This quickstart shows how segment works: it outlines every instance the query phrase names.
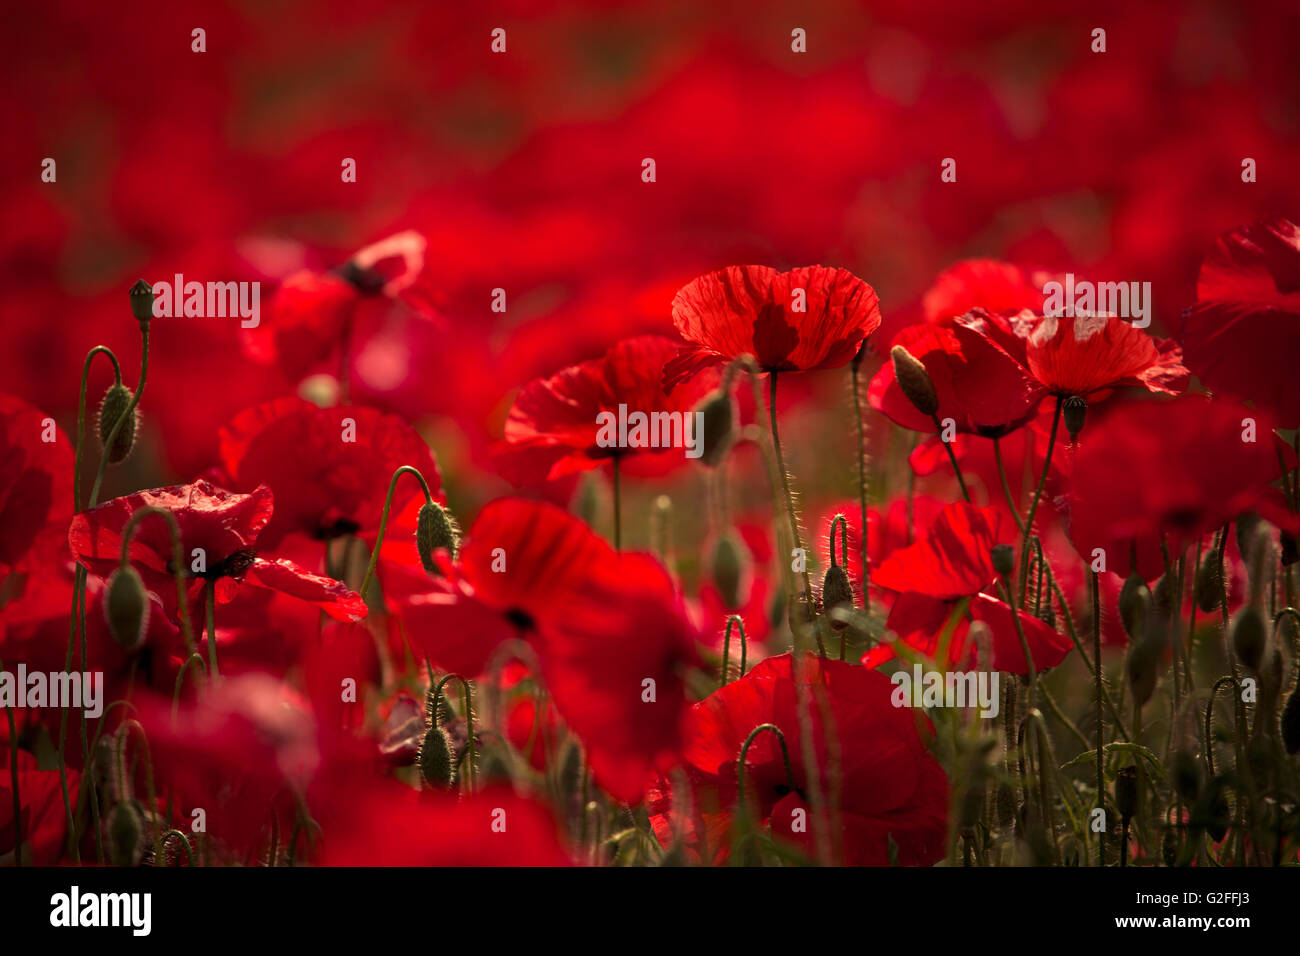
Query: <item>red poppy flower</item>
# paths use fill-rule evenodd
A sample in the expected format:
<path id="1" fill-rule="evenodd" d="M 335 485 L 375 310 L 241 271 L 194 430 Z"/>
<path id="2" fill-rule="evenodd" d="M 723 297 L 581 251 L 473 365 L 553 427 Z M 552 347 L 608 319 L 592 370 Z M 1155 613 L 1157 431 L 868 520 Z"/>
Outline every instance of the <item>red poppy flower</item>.
<path id="1" fill-rule="evenodd" d="M 24 865 L 50 866 L 58 863 L 67 839 L 66 814 L 63 802 L 60 775 L 57 769 L 38 770 L 38 761 L 32 754 L 19 750 L 17 755 L 19 800 L 19 826 L 15 826 L 11 766 L 11 752 L 9 747 L 0 747 L 0 866 L 12 866 L 19 857 Z M 70 769 L 67 775 L 70 798 L 75 801 L 80 781 L 80 773 Z M 22 846 L 17 848 L 15 839 L 21 831 Z"/>
<path id="2" fill-rule="evenodd" d="M 544 626 L 545 638 L 541 655 L 542 673 L 560 716 L 584 744 L 595 780 L 617 799 L 634 804 L 643 796 L 652 770 L 668 768 L 680 752 L 686 707 L 685 672 L 697 662 L 696 645 L 699 637 L 666 570 L 647 554 L 623 554 L 595 564 L 590 577 L 568 603 L 563 618 L 551 617 Z"/>
<path id="3" fill-rule="evenodd" d="M 601 358 L 566 368 L 549 377 L 527 383 L 516 398 L 505 426 L 505 441 L 496 449 L 496 460 L 504 476 L 519 485 L 556 479 L 598 467 L 617 457 L 650 453 L 667 461 L 686 461 L 682 445 L 686 428 L 695 428 L 695 420 L 689 417 L 698 403 L 717 382 L 717 372 L 700 376 L 687 387 L 666 394 L 660 380 L 665 365 L 679 350 L 679 344 L 662 336 L 645 335 L 619 341 Z M 664 443 L 662 447 L 602 447 L 597 441 L 602 429 L 602 412 L 619 418 L 621 405 L 629 415 L 637 411 L 649 417 L 661 412 L 683 417 L 676 445 Z M 652 424 L 646 441 L 663 439 L 663 432 Z"/>
<path id="4" fill-rule="evenodd" d="M 939 649 L 939 637 L 959 598 L 970 598 L 969 617 L 988 624 L 992 632 L 993 668 L 1018 673 L 1029 672 L 1010 606 L 983 591 L 991 589 L 996 576 L 990 554 L 994 545 L 1010 543 L 1017 535 L 1010 522 L 999 510 L 960 502 L 944 507 L 926 533 L 913 544 L 890 555 L 873 571 L 872 582 L 900 594 L 891 608 L 886 627 L 911 647 L 932 655 Z M 1059 664 L 1072 647 L 1071 642 L 1025 611 L 1017 611 L 1036 671 Z M 966 643 L 968 624 L 964 618 L 952 632 L 944 666 L 961 666 L 971 662 L 974 649 Z M 892 646 L 883 643 L 865 654 L 862 662 L 872 668 L 895 656 Z"/>
<path id="5" fill-rule="evenodd" d="M 1182 337 L 1186 363 L 1209 388 L 1229 396 L 1249 400 L 1272 411 L 1287 428 L 1300 424 L 1300 390 L 1295 389 L 1293 357 L 1300 352 L 1300 227 L 1286 219 L 1276 218 L 1236 229 L 1220 237 L 1201 268 L 1197 290 L 1197 303 L 1184 314 Z"/>
<path id="6" fill-rule="evenodd" d="M 504 789 L 490 789 L 465 797 L 416 791 L 395 783 L 371 787 L 340 805 L 344 813 L 321 820 L 327 837 L 321 863 L 328 866 L 519 866 L 552 867 L 572 865 L 551 812 L 543 805 Z"/>
<path id="7" fill-rule="evenodd" d="M 922 302 L 926 322 L 945 325 L 977 308 L 997 314 L 1014 314 L 1026 309 L 1038 311 L 1043 303 L 1043 286 L 1049 277 L 1047 273 L 1034 273 L 1012 263 L 989 259 L 972 259 L 958 262 L 941 271 L 923 297 Z"/>
<path id="8" fill-rule="evenodd" d="M 292 396 L 255 406 L 240 414 L 220 432 L 220 458 L 231 487 L 248 492 L 266 484 L 275 495 L 275 512 L 262 533 L 264 546 L 275 547 L 288 532 L 299 531 L 321 541 L 347 534 L 369 535 L 377 532 L 392 473 L 404 464 L 419 468 L 435 496 L 441 497 L 440 475 L 432 453 L 422 438 L 399 417 L 370 408 L 349 405 L 323 408 Z M 416 481 L 400 479 L 393 501 L 394 510 L 423 495 Z"/>
<path id="9" fill-rule="evenodd" d="M 891 346 L 901 345 L 926 367 L 939 401 L 936 415 L 941 422 L 951 418 L 957 431 L 992 437 L 1008 433 L 1032 418 L 1045 390 L 1011 354 L 984 334 L 959 322 L 948 328 L 927 325 L 904 328 L 895 338 Z M 892 362 L 885 362 L 873 378 L 868 389 L 868 404 L 902 427 L 921 432 L 935 432 L 935 423 L 912 404 L 896 381 Z"/>
<path id="10" fill-rule="evenodd" d="M 750 354 L 765 371 L 807 370 L 843 366 L 852 359 L 864 339 L 881 324 L 877 295 L 872 287 L 846 270 L 813 265 L 783 273 L 764 266 L 733 266 L 698 278 L 680 290 L 673 300 L 673 321 L 680 334 L 694 346 L 686 348 L 664 368 L 663 381 L 668 390 L 705 368 Z"/>
<path id="11" fill-rule="evenodd" d="M 790 756 L 790 780 L 779 743 L 770 731 L 757 734 L 747 752 L 745 782 L 747 808 L 777 839 L 814 857 L 818 825 L 810 803 L 811 784 L 800 718 L 796 682 L 805 682 L 808 696 L 824 692 L 839 752 L 839 801 L 833 803 L 831 749 L 820 706 L 815 700 L 804 718 L 811 721 L 817 786 L 829 809 L 825 822 L 835 858 L 852 865 L 889 865 L 891 839 L 900 865 L 927 866 L 943 858 L 947 833 L 948 783 L 945 773 L 924 743 L 933 731 L 925 716 L 892 704 L 893 683 L 879 672 L 837 661 L 807 658 L 807 667 L 796 670 L 789 654 L 769 659 L 690 708 L 684 769 L 690 789 L 690 816 L 674 811 L 672 787 L 664 780 L 651 790 L 649 807 L 655 832 L 665 847 L 682 841 L 689 853 L 707 863 L 722 863 L 729 855 L 730 831 L 738 796 L 736 765 L 746 739 L 757 726 L 770 722 L 782 731 Z M 807 820 L 806 832 L 792 825 L 800 816 Z"/>
<path id="12" fill-rule="evenodd" d="M 1269 414 L 1192 395 L 1170 402 L 1131 402 L 1113 410 L 1098 428 L 1083 431 L 1067 497 L 1061 502 L 1068 534 L 1078 553 L 1090 563 L 1099 547 L 1105 554 L 1108 569 L 1125 576 L 1134 571 L 1131 555 L 1136 547 L 1138 574 L 1151 581 L 1164 572 L 1162 536 L 1173 555 L 1247 510 L 1256 510 L 1279 526 L 1293 530 L 1295 520 L 1266 491 L 1281 472 L 1272 433 L 1273 422 Z"/>
<path id="13" fill-rule="evenodd" d="M 431 582 L 428 591 L 405 598 L 399 609 L 412 642 L 439 667 L 474 678 L 483 672 L 495 648 L 503 641 L 515 637 L 536 641 L 542 626 L 553 620 L 562 627 L 578 591 L 593 577 L 597 565 L 614 560 L 615 550 L 580 520 L 553 505 L 509 498 L 490 503 L 482 510 L 465 537 L 456 562 L 445 576 Z"/>
<path id="14" fill-rule="evenodd" d="M 123 528 L 134 513 L 142 507 L 158 507 L 173 514 L 181 533 L 181 550 L 191 582 L 187 593 L 191 601 L 201 599 L 204 582 L 213 582 L 218 603 L 230 603 L 242 585 L 278 591 L 315 605 L 338 620 L 356 621 L 368 613 L 364 601 L 340 582 L 307 571 L 287 559 L 265 559 L 258 556 L 255 546 L 273 511 L 271 490 L 259 485 L 251 494 L 235 494 L 200 480 L 193 483 L 150 490 L 114 499 L 74 517 L 69 534 L 69 544 L 78 561 L 98 576 L 107 577 L 120 565 Z M 151 517 L 140 522 L 133 533 L 128 557 L 150 590 L 154 591 L 176 619 L 176 594 L 171 563 L 173 554 L 170 529 L 164 521 Z M 205 570 L 190 571 L 196 550 L 202 550 Z"/>
<path id="15" fill-rule="evenodd" d="M 12 396 L 0 394 L 0 578 L 17 569 L 37 544 L 38 536 L 49 527 L 66 521 L 71 516 L 73 455 L 66 437 L 43 412 Z M 53 440 L 47 442 L 42 436 L 48 433 Z"/>

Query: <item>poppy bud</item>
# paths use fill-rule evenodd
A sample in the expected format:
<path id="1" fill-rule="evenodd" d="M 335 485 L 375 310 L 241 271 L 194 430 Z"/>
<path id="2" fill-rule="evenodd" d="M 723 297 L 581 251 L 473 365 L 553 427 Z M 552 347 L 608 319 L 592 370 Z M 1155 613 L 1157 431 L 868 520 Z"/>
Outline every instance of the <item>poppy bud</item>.
<path id="1" fill-rule="evenodd" d="M 138 572 L 129 564 L 118 567 L 109 577 L 103 602 L 104 610 L 110 633 L 118 645 L 127 652 L 135 652 L 144 642 L 150 609 L 148 597 L 142 580 Z"/>
<path id="2" fill-rule="evenodd" d="M 1063 416 L 1066 427 L 1072 442 L 1077 441 L 1078 436 L 1084 426 L 1087 412 L 1087 403 L 1084 397 L 1075 395 L 1066 398 L 1063 404 Z"/>
<path id="3" fill-rule="evenodd" d="M 827 613 L 833 608 L 840 607 L 851 609 L 854 605 L 854 596 L 848 575 L 842 565 L 832 564 L 827 570 L 823 583 L 822 594 L 822 610 Z M 829 617 L 831 627 L 836 630 L 842 630 L 848 626 L 848 622 Z"/>
<path id="4" fill-rule="evenodd" d="M 119 419 L 126 412 L 134 397 L 132 392 L 118 382 L 109 388 L 101 401 L 98 418 L 98 431 L 101 445 L 110 464 L 119 463 L 127 457 L 133 446 L 139 414 L 133 411 L 131 416 L 124 422 L 113 440 L 111 447 L 107 445 L 110 434 Z"/>
<path id="5" fill-rule="evenodd" d="M 1198 608 L 1205 613 L 1209 613 L 1213 611 L 1220 605 L 1222 597 L 1222 578 L 1217 556 L 1212 554 L 1206 556 L 1202 561 L 1196 575 L 1195 586 L 1195 598 Z"/>
<path id="6" fill-rule="evenodd" d="M 1012 546 L 1007 544 L 996 544 L 991 550 L 991 558 L 993 567 L 996 573 L 1001 577 L 1009 576 L 1014 571 L 1014 550 Z"/>
<path id="7" fill-rule="evenodd" d="M 1125 631 L 1131 640 L 1140 640 L 1145 634 L 1145 626 L 1149 611 L 1151 599 L 1150 590 L 1140 576 L 1132 573 L 1124 582 L 1118 600 L 1121 621 Z"/>
<path id="8" fill-rule="evenodd" d="M 111 859 L 114 866 L 135 866 L 139 861 L 138 850 L 143 829 L 139 813 L 131 802 L 122 802 L 115 805 L 109 820 L 109 839 Z"/>
<path id="9" fill-rule="evenodd" d="M 418 513 L 416 538 L 419 557 L 426 572 L 432 575 L 439 573 L 434 560 L 434 552 L 439 549 L 446 549 L 454 559 L 458 549 L 458 536 L 455 524 L 449 513 L 438 502 L 428 502 L 421 507 Z"/>
<path id="10" fill-rule="evenodd" d="M 731 530 L 715 539 L 710 556 L 710 565 L 713 582 L 721 594 L 725 607 L 729 610 L 737 610 L 743 607 L 748 597 L 747 585 L 752 559 L 748 549 L 740 538 Z"/>
<path id="11" fill-rule="evenodd" d="M 418 759 L 418 764 L 422 778 L 429 786 L 444 790 L 449 790 L 455 777 L 449 738 L 441 727 L 434 725 L 427 732 L 421 744 Z"/>
<path id="12" fill-rule="evenodd" d="M 146 324 L 152 320 L 155 295 L 150 285 L 140 278 L 131 288 L 129 292 L 130 307 L 133 315 L 140 323 Z"/>
<path id="13" fill-rule="evenodd" d="M 1289 755 L 1293 755 L 1300 751 L 1300 690 L 1292 692 L 1285 704 L 1281 717 L 1281 729 L 1284 746 Z"/>
<path id="14" fill-rule="evenodd" d="M 728 390 L 720 389 L 711 393 L 694 409 L 704 416 L 700 420 L 702 435 L 696 437 L 701 444 L 701 460 L 707 465 L 716 466 L 723 460 L 733 441 L 735 420 L 734 403 Z"/>
<path id="15" fill-rule="evenodd" d="M 1252 671 L 1257 671 L 1262 660 L 1267 640 L 1267 632 L 1263 616 L 1259 609 L 1253 605 L 1247 605 L 1239 614 L 1232 630 L 1232 646 L 1235 653 L 1245 666 Z"/>
<path id="16" fill-rule="evenodd" d="M 1199 795 L 1203 784 L 1202 764 L 1194 755 L 1187 751 L 1180 749 L 1175 752 L 1172 763 L 1171 774 L 1174 786 L 1178 794 L 1187 802 L 1194 802 Z"/>
<path id="17" fill-rule="evenodd" d="M 1054 608 L 1050 599 L 1046 599 L 1042 604 L 1037 611 L 1037 618 L 1050 627 L 1055 631 L 1057 624 L 1057 620 Z"/>
<path id="18" fill-rule="evenodd" d="M 1136 814 L 1139 792 L 1138 769 L 1136 765 L 1129 765 L 1118 769 L 1114 790 L 1116 806 L 1123 822 L 1127 823 Z"/>
<path id="19" fill-rule="evenodd" d="M 1158 579 L 1152 594 L 1152 605 L 1158 616 L 1166 621 L 1172 617 L 1174 608 L 1173 587 L 1169 579 L 1169 575 L 1165 574 Z"/>
<path id="20" fill-rule="evenodd" d="M 1154 692 L 1157 676 L 1157 659 L 1161 649 L 1158 642 L 1144 639 L 1131 640 L 1126 662 L 1126 675 L 1132 692 L 1135 705 L 1141 707 L 1149 701 Z"/>
<path id="21" fill-rule="evenodd" d="M 937 394 L 932 381 L 924 365 L 901 345 L 896 345 L 890 350 L 896 380 L 905 397 L 924 415 L 931 416 L 937 413 L 939 405 Z"/>

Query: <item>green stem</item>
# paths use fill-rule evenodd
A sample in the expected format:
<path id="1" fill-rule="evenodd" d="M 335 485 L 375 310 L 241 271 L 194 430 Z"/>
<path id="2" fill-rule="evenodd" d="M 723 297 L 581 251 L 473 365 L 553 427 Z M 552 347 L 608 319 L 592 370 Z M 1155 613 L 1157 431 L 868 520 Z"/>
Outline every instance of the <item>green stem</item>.
<path id="1" fill-rule="evenodd" d="M 193 652 L 180 667 L 175 683 L 174 688 L 172 714 L 174 722 L 178 713 L 181 692 L 185 675 L 193 666 L 197 665 L 199 669 L 203 670 L 206 677 L 206 667 L 202 658 L 197 652 Z"/>
<path id="2" fill-rule="evenodd" d="M 621 552 L 621 478 L 620 457 L 616 454 L 612 460 L 613 500 L 613 510 L 614 544 L 616 551 Z"/>
<path id="3" fill-rule="evenodd" d="M 787 784 L 791 792 L 796 792 L 797 788 L 786 741 L 782 732 L 774 723 L 764 723 L 757 726 L 750 732 L 742 746 L 737 762 L 737 798 L 739 807 L 743 809 L 744 805 L 745 793 L 744 785 L 747 754 L 752 743 L 759 733 L 768 730 L 777 736 L 781 749 L 787 780 Z"/>
<path id="4" fill-rule="evenodd" d="M 1028 548 L 1038 505 L 1049 473 L 1058 429 L 1062 413 L 1063 398 L 1058 396 L 1056 402 L 1045 458 L 1043 470 L 1035 490 L 1023 528 L 1021 550 L 1021 570 L 1019 592 L 1019 606 L 1023 606 L 1025 602 L 1028 576 Z"/>
<path id="5" fill-rule="evenodd" d="M 22 867 L 22 824 L 18 761 L 18 736 L 13 705 L 6 708 L 9 731 L 9 750 L 14 829 L 15 867 Z"/>
<path id="6" fill-rule="evenodd" d="M 146 506 L 135 511 L 128 520 L 122 532 L 121 565 L 125 569 L 129 564 L 129 547 L 136 528 L 146 517 L 157 516 L 165 520 L 168 525 L 172 547 L 172 563 L 183 636 L 187 652 L 192 655 L 196 652 L 184 578 L 181 534 L 177 520 L 171 512 L 154 506 Z"/>
<path id="7" fill-rule="evenodd" d="M 942 438 L 943 427 L 936 413 L 932 414 L 931 418 L 939 435 L 941 443 L 944 447 L 957 480 L 964 499 L 968 504 L 972 502 L 960 468 L 950 442 Z"/>
<path id="8" fill-rule="evenodd" d="M 993 437 L 992 442 L 995 459 L 998 469 L 1001 484 L 1009 509 L 1018 529 L 1023 535 L 1025 526 L 1020 516 L 1010 488 L 998 437 Z"/>
<path id="9" fill-rule="evenodd" d="M 798 551 L 803 551 L 788 473 L 785 464 L 779 435 L 777 409 L 777 396 L 778 372 L 774 370 L 770 372 L 769 409 L 769 417 L 777 469 L 781 479 L 791 538 L 794 548 Z M 802 575 L 808 616 L 812 617 L 814 613 L 814 605 L 811 584 L 805 561 Z M 819 634 L 817 643 L 821 644 L 821 639 Z M 825 656 L 823 647 L 821 656 Z"/>
<path id="10" fill-rule="evenodd" d="M 1103 757 L 1103 739 L 1104 723 L 1102 703 L 1103 694 L 1102 677 L 1100 601 L 1098 573 L 1090 569 L 1092 608 L 1093 650 L 1095 663 L 1094 684 L 1096 703 L 1096 770 L 1098 807 L 1103 810 L 1103 822 L 1105 817 L 1105 799 Z M 1104 824 L 1102 829 L 1098 834 L 1098 867 L 1105 867 L 1106 828 Z"/>
<path id="11" fill-rule="evenodd" d="M 217 679 L 220 675 L 217 661 L 216 640 L 215 609 L 215 581 L 210 580 L 206 583 L 205 592 L 205 603 L 206 625 L 208 644 L 208 671 L 210 679 Z"/>
<path id="12" fill-rule="evenodd" d="M 864 613 L 870 611 L 870 600 L 868 590 L 869 573 L 868 564 L 868 519 L 866 465 L 867 454 L 866 449 L 865 429 L 862 413 L 860 386 L 860 368 L 865 346 L 859 349 L 852 364 L 852 386 L 858 437 L 859 496 L 861 527 L 860 544 L 861 578 Z"/>
<path id="13" fill-rule="evenodd" d="M 743 620 L 739 615 L 733 614 L 728 617 L 724 633 L 724 646 L 719 688 L 725 686 L 728 681 L 727 676 L 729 661 L 731 634 L 733 625 L 737 625 L 739 630 L 741 650 L 740 671 L 739 677 L 744 676 L 746 666 L 747 640 Z"/>

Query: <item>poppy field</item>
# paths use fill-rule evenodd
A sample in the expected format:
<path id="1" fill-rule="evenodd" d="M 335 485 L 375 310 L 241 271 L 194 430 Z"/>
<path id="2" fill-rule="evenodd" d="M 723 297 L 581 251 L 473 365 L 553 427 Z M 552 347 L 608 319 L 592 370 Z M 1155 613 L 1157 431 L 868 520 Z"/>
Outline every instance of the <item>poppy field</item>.
<path id="1" fill-rule="evenodd" d="M 1299 10 L 1291 4 L 1052 4 L 615 2 L 158 4 L 142 0 L 91 11 L 57 0 L 12 15 L 0 229 L 0 867 L 288 868 L 345 866 L 1274 868 L 1300 862 L 1300 188 Z"/>

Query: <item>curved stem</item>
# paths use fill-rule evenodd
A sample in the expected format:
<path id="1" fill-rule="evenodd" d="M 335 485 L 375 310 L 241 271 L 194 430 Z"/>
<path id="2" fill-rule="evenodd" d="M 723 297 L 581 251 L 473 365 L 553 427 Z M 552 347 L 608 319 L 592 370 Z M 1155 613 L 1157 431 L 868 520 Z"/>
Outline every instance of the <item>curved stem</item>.
<path id="1" fill-rule="evenodd" d="M 206 666 L 202 658 L 197 652 L 193 652 L 180 667 L 174 686 L 172 714 L 174 721 L 178 713 L 180 696 L 185 676 L 192 666 L 197 665 L 199 669 L 203 670 L 206 677 Z"/>
<path id="2" fill-rule="evenodd" d="M 163 518 L 168 525 L 172 544 L 172 563 L 183 636 L 187 652 L 193 656 L 197 649 L 194 640 L 184 579 L 183 568 L 181 533 L 175 516 L 167 510 L 153 506 L 146 506 L 135 511 L 128 520 L 122 532 L 121 565 L 125 568 L 129 563 L 129 547 L 136 528 L 146 517 L 155 516 Z"/>
<path id="3" fill-rule="evenodd" d="M 787 780 L 787 784 L 791 792 L 797 791 L 787 746 L 783 733 L 774 723 L 764 723 L 757 726 L 750 732 L 741 748 L 737 763 L 737 796 L 738 802 L 743 809 L 744 803 L 744 779 L 747 755 L 750 747 L 757 735 L 764 731 L 770 731 L 777 736 L 781 749 Z"/>
<path id="4" fill-rule="evenodd" d="M 396 469 L 391 478 L 376 540 L 368 567 L 359 592 L 364 600 L 374 574 L 386 532 L 397 481 L 403 473 L 408 473 L 417 478 L 423 490 L 427 504 L 432 504 L 433 500 L 427 481 L 419 470 L 413 466 L 403 465 Z"/>
<path id="5" fill-rule="evenodd" d="M 743 620 L 739 615 L 733 614 L 728 617 L 724 633 L 724 647 L 719 687 L 725 686 L 727 682 L 727 674 L 729 663 L 730 642 L 733 625 L 738 625 L 741 644 L 740 677 L 744 676 L 746 666 L 747 640 Z"/>

